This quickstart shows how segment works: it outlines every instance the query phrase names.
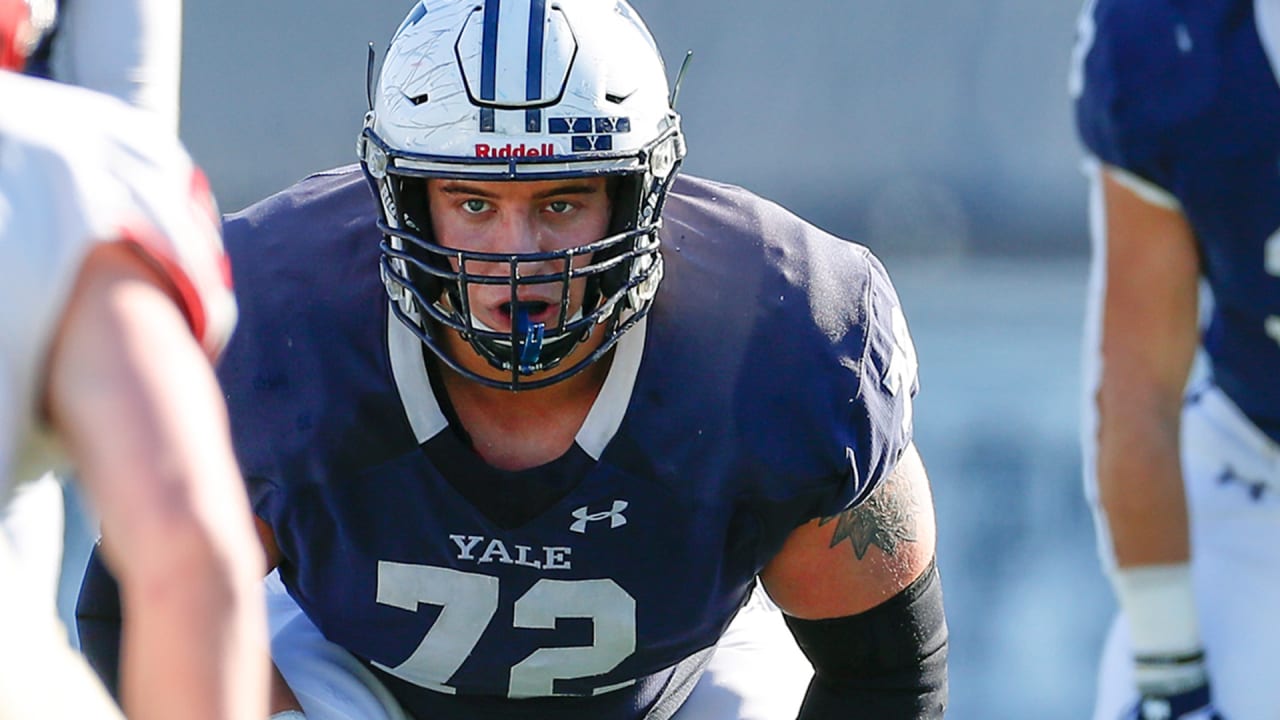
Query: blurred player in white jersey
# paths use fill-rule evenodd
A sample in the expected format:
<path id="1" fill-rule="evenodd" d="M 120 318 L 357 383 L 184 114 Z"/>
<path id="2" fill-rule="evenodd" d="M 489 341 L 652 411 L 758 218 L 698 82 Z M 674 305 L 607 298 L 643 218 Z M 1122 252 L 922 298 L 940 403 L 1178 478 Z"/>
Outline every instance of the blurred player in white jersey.
<path id="1" fill-rule="evenodd" d="M 1095 0 L 1084 8 L 1072 84 L 1078 129 L 1089 154 L 1094 258 L 1086 347 L 1085 451 L 1092 498 L 1097 501 L 1101 550 L 1122 611 L 1103 651 L 1095 718 L 1264 720 L 1280 717 L 1280 683 L 1276 682 L 1274 655 L 1280 639 L 1280 434 L 1280 118 L 1280 0 Z M 1198 352 L 1205 372 L 1192 374 Z"/>
<path id="2" fill-rule="evenodd" d="M 266 715 L 265 619 L 258 579 L 262 570 L 242 486 L 229 445 L 224 408 L 209 361 L 228 337 L 236 316 L 213 204 L 203 176 L 163 124 L 102 95 L 16 74 L 35 35 L 23 0 L 0 0 L 0 268 L 0 508 L 25 483 L 48 469 L 73 465 L 113 538 L 105 553 L 123 581 L 125 603 L 123 698 L 132 718 L 252 718 Z M 5 536 L 0 538 L 0 719 L 119 717 L 119 712 L 67 642 L 47 598 L 29 588 Z"/>
<path id="3" fill-rule="evenodd" d="M 172 133 L 178 131 L 179 107 L 182 0 L 27 0 L 31 31 L 23 44 L 28 55 L 23 72 L 107 93 L 155 115 Z M 57 598 L 65 621 L 69 621 L 83 566 L 96 531 L 85 512 L 74 482 L 66 484 L 66 510 L 64 515 L 64 487 L 52 473 L 36 481 L 26 483 L 9 507 L 0 513 L 0 530 L 17 546 L 32 585 Z M 65 572 L 60 589 L 58 571 L 61 566 Z"/>

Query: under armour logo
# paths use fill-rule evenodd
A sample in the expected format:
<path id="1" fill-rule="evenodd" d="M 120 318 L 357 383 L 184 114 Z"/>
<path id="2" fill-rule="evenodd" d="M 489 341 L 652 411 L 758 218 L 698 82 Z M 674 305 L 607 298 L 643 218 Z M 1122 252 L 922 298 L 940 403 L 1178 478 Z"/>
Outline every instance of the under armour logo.
<path id="1" fill-rule="evenodd" d="M 613 529 L 625 525 L 628 521 L 622 513 L 630 504 L 624 500 L 614 500 L 610 510 L 594 513 L 589 513 L 589 506 L 581 506 L 570 513 L 577 519 L 570 526 L 570 531 L 584 535 L 588 523 L 594 521 L 609 520 L 609 527 Z"/>
<path id="2" fill-rule="evenodd" d="M 1267 483 L 1265 481 L 1243 477 L 1236 472 L 1232 466 L 1228 465 L 1218 474 L 1217 481 L 1218 485 L 1237 485 L 1243 487 L 1252 501 L 1260 501 L 1268 489 Z"/>

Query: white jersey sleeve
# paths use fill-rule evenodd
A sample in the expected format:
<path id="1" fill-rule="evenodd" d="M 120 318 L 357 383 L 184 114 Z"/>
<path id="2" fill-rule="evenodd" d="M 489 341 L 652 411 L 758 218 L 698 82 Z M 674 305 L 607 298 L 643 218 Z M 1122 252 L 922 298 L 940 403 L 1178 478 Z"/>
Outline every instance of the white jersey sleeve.
<path id="1" fill-rule="evenodd" d="M 1 382 L 19 414 L 7 431 L 22 436 L 39 427 L 35 404 L 40 394 L 37 388 L 48 348 L 86 255 L 98 243 L 125 243 L 137 251 L 167 280 L 171 293 L 188 320 L 194 335 L 212 357 L 228 339 L 236 317 L 228 264 L 222 249 L 218 216 L 206 180 L 174 136 L 155 117 L 102 94 L 7 73 L 0 75 L 0 183 L 0 362 Z M 15 451 L 23 453 L 23 439 Z"/>

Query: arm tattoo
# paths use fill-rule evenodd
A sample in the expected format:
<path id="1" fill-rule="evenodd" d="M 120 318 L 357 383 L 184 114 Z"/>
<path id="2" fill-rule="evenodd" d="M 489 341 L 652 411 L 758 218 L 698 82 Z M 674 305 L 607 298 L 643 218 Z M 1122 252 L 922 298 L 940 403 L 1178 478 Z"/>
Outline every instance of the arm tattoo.
<path id="1" fill-rule="evenodd" d="M 863 559 L 872 545 L 880 547 L 886 555 L 893 555 L 901 542 L 916 542 L 915 522 L 918 509 L 906 480 L 894 473 L 887 478 L 885 484 L 875 490 L 864 503 L 834 516 L 819 519 L 819 527 L 835 520 L 836 525 L 829 547 L 834 547 L 847 539 L 859 560 Z"/>

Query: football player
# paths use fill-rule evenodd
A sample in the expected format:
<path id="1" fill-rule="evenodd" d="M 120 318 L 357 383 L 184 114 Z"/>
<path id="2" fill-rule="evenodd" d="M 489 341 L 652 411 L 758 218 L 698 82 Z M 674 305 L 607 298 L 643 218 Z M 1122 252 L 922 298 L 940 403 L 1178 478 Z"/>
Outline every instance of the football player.
<path id="1" fill-rule="evenodd" d="M 1280 369 L 1280 98 L 1280 1 L 1250 0 L 1098 0 L 1087 4 L 1081 17 L 1073 90 L 1079 135 L 1088 150 L 1094 251 L 1086 351 L 1085 445 L 1090 497 L 1097 503 L 1100 546 L 1121 610 L 1104 649 L 1094 718 L 1218 718 L 1249 720 L 1280 717 L 1280 689 L 1270 669 L 1280 630 L 1273 616 L 1280 598 Z"/>
<path id="2" fill-rule="evenodd" d="M 71 461 L 112 536 L 105 555 L 122 580 L 125 604 L 123 696 L 131 717 L 264 718 L 268 672 L 265 617 L 257 575 L 263 567 L 225 421 L 225 411 L 208 358 L 227 340 L 235 315 L 214 207 L 205 182 L 175 138 L 153 119 L 103 95 L 16 74 L 36 35 L 24 0 L 0 0 L 0 298 L 0 505 L 45 470 Z M 119 718 L 120 712 L 68 643 L 49 600 L 28 586 L 22 558 L 0 532 L 0 718 Z"/>
<path id="3" fill-rule="evenodd" d="M 654 38 L 622 0 L 425 0 L 415 5 L 390 42 L 358 145 L 360 165 L 321 173 L 226 220 L 243 319 L 219 370 L 232 418 L 233 435 L 270 559 L 287 593 L 273 598 L 273 656 L 293 694 L 275 707 L 313 718 L 687 718 L 938 718 L 946 707 L 946 638 L 930 488 L 911 435 L 917 361 L 902 309 L 881 263 L 865 247 L 831 236 L 738 187 L 676 174 L 686 147 Z M 747 617 L 746 642 L 784 620 L 756 587 L 758 577 L 813 666 L 812 682 L 791 691 L 792 669 L 764 651 L 747 652 L 725 632 Z M 94 607 L 100 567 L 93 566 L 82 598 Z"/>
<path id="4" fill-rule="evenodd" d="M 23 41 L 26 74 L 55 79 L 109 94 L 156 115 L 174 133 L 178 124 L 182 0 L 27 0 L 29 29 Z M 78 580 L 96 530 L 84 515 L 75 482 L 62 483 L 53 474 L 25 483 L 0 516 L 0 528 L 23 553 L 31 584 L 61 601 L 74 599 L 59 597 L 59 569 Z M 64 489 L 71 502 L 64 507 Z M 62 587 L 74 591 L 65 578 Z"/>

